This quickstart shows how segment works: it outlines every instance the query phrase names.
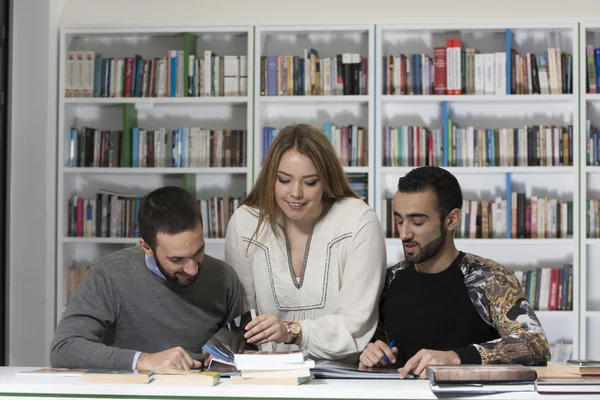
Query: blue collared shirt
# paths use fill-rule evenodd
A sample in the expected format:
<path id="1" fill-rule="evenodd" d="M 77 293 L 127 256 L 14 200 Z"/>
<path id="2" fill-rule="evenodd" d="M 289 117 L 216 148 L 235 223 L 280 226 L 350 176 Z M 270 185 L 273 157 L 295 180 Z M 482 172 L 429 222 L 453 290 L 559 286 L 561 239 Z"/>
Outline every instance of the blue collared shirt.
<path id="1" fill-rule="evenodd" d="M 159 277 L 166 280 L 165 276 L 161 273 L 158 267 L 154 258 L 145 254 L 144 256 L 146 265 L 150 271 Z M 132 370 L 135 370 L 139 358 L 142 353 L 143 352 L 139 351 L 135 354 L 132 365 Z"/>

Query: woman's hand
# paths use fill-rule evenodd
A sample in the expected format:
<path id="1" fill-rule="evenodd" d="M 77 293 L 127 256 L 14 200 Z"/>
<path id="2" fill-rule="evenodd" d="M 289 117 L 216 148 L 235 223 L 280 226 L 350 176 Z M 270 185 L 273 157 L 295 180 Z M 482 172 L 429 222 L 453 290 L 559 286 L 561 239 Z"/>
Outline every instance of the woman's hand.
<path id="1" fill-rule="evenodd" d="M 287 331 L 286 326 L 278 318 L 271 314 L 267 313 L 256 317 L 245 326 L 246 332 L 244 336 L 248 342 L 257 345 L 271 342 L 282 343 L 291 340 L 291 338 Z"/>
<path id="2" fill-rule="evenodd" d="M 373 343 L 369 343 L 360 356 L 359 361 L 360 361 L 359 366 L 364 367 L 375 367 L 386 366 L 390 364 L 394 364 L 396 361 L 396 356 L 399 350 L 395 347 L 390 348 L 387 344 L 380 340 Z M 386 356 L 389 361 L 383 361 Z"/>

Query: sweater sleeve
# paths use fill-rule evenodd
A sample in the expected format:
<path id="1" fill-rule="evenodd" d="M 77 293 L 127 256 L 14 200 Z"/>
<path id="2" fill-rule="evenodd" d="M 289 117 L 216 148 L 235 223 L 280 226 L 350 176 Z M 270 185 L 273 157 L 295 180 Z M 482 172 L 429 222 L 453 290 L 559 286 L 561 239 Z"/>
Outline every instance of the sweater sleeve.
<path id="1" fill-rule="evenodd" d="M 237 227 L 237 222 L 242 208 L 238 208 L 231 218 L 226 232 L 225 245 L 225 260 L 235 271 L 241 284 L 241 296 L 243 300 L 243 313 L 251 309 L 256 309 L 256 299 L 253 273 L 251 263 L 246 253 L 246 247 L 242 239 L 240 232 Z"/>
<path id="2" fill-rule="evenodd" d="M 549 345 L 543 329 L 533 309 L 523 294 L 520 284 L 512 272 L 503 266 L 492 267 L 492 275 L 485 280 L 483 289 L 489 305 L 490 317 L 499 334 L 500 338 L 492 341 L 474 345 L 481 357 L 481 364 L 505 364 L 514 363 L 526 365 L 546 364 L 550 357 Z"/>
<path id="3" fill-rule="evenodd" d="M 118 301 L 108 278 L 100 268 L 91 266 L 80 286 L 69 302 L 64 315 L 57 327 L 51 346 L 50 355 L 50 362 L 52 367 L 73 368 L 101 368 L 117 370 L 122 369 L 131 369 L 136 350 L 130 349 L 121 349 L 105 345 L 103 341 L 114 329 L 117 321 L 118 311 Z"/>
<path id="4" fill-rule="evenodd" d="M 379 222 L 371 219 L 360 228 L 352 239 L 346 259 L 339 292 L 339 301 L 337 305 L 335 314 L 328 315 L 312 320 L 299 321 L 302 327 L 302 339 L 299 347 L 306 348 L 313 357 L 325 359 L 339 359 L 357 355 L 364 349 L 373 336 L 379 319 L 378 301 L 383 287 L 387 261 L 384 237 Z"/>

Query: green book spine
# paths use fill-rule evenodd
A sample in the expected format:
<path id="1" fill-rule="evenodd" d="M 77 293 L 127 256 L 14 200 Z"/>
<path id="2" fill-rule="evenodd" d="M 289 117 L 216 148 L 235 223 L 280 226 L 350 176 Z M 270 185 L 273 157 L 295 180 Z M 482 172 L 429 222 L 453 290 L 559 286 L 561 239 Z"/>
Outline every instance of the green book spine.
<path id="1" fill-rule="evenodd" d="M 192 91 L 192 86 L 190 81 L 193 81 L 193 66 L 191 69 L 190 62 L 190 55 L 194 55 L 194 61 L 195 63 L 196 49 L 196 36 L 190 33 L 186 32 L 184 35 L 184 57 L 183 61 L 184 65 L 183 72 L 183 94 L 185 97 L 189 97 L 193 96 Z M 190 68 L 191 70 L 192 76 L 190 76 Z"/>
<path id="2" fill-rule="evenodd" d="M 132 167 L 132 128 L 137 126 L 137 111 L 134 104 L 123 104 L 123 121 L 122 138 L 121 161 L 121 167 L 128 168 Z"/>

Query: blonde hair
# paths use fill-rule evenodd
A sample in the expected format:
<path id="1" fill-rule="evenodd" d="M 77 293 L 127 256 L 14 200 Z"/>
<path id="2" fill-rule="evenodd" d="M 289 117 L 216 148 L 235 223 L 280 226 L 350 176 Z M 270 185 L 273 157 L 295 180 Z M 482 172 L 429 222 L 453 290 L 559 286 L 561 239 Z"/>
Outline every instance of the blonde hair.
<path id="1" fill-rule="evenodd" d="M 252 238 L 257 237 L 263 225 L 266 221 L 279 238 L 279 231 L 277 227 L 277 217 L 280 210 L 276 202 L 274 194 L 278 168 L 282 156 L 289 150 L 295 150 L 309 158 L 313 164 L 322 183 L 324 192 L 323 199 L 326 203 L 332 203 L 335 199 L 348 197 L 359 198 L 352 189 L 336 153 L 331 143 L 325 134 L 319 129 L 307 124 L 288 125 L 281 130 L 275 138 L 267 154 L 258 178 L 248 196 L 242 201 L 241 205 L 246 205 L 253 208 L 258 209 L 258 223 Z"/>

